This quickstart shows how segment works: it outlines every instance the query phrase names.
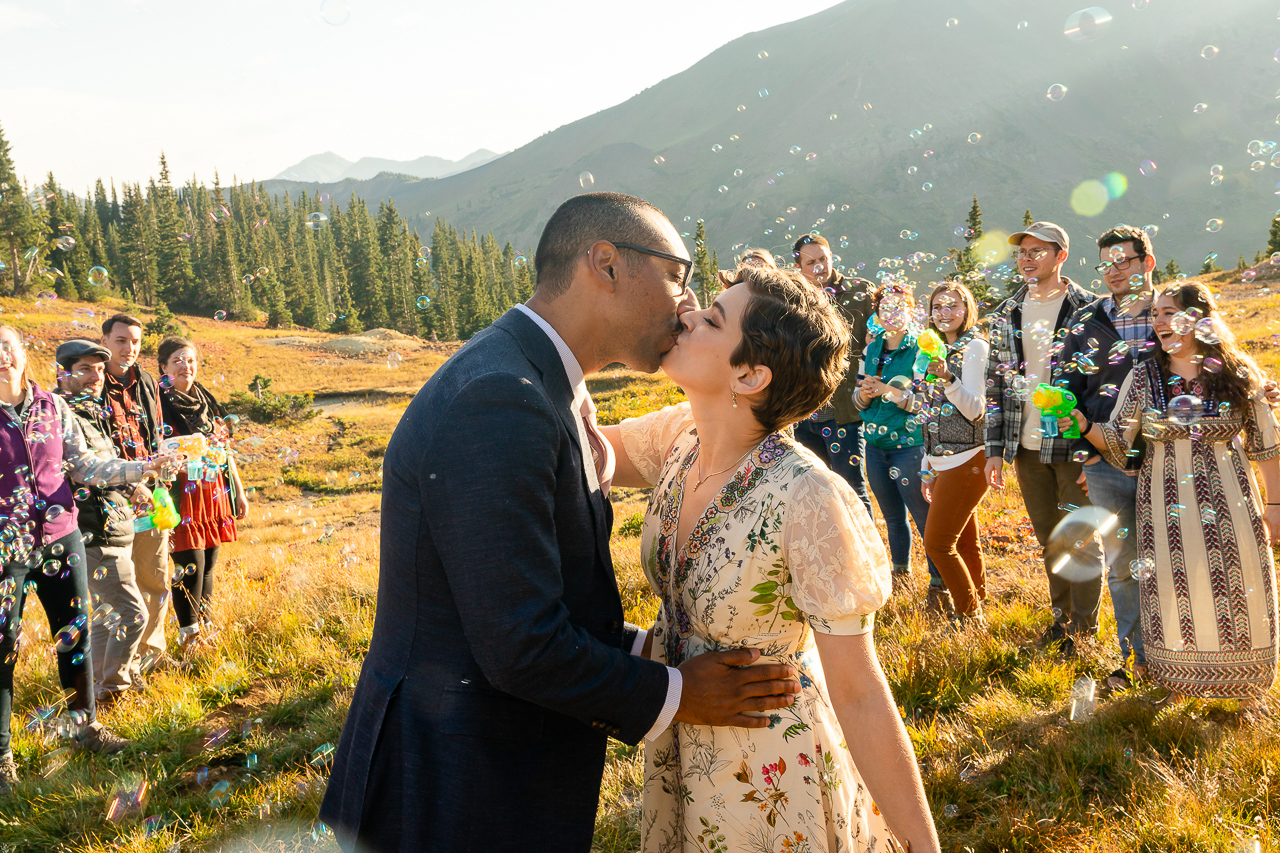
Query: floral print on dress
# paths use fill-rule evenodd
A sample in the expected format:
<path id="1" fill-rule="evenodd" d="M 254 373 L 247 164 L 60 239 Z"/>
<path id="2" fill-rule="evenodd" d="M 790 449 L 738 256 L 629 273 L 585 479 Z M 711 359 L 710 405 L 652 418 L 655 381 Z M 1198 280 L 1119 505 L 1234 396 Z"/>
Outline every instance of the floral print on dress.
<path id="1" fill-rule="evenodd" d="M 889 557 L 863 505 L 844 481 L 781 433 L 765 437 L 701 513 L 686 543 L 675 541 L 687 477 L 700 452 L 688 403 L 621 423 L 624 448 L 639 472 L 655 486 L 646 514 L 641 546 L 642 565 L 661 606 L 653 632 L 653 656 L 670 667 L 709 650 L 759 648 L 763 662 L 785 662 L 797 668 L 802 690 L 793 706 L 768 713 L 768 729 L 719 728 L 676 723 L 647 746 L 641 829 L 645 853 L 728 851 L 751 853 L 868 853 L 886 850 L 889 835 L 844 744 L 845 739 L 829 699 L 813 633 L 856 634 L 873 630 L 874 613 L 890 595 Z"/>

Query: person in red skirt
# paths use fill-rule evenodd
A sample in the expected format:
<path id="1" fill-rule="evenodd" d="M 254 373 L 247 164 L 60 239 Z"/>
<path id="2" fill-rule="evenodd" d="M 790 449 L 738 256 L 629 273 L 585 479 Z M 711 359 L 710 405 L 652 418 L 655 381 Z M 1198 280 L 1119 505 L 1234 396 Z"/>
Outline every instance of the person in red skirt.
<path id="1" fill-rule="evenodd" d="M 229 435 L 224 408 L 197 379 L 199 358 L 195 343 L 180 337 L 168 337 L 158 347 L 162 413 L 168 436 L 166 443 L 180 444 L 189 454 L 170 490 L 181 520 L 171 537 L 173 606 L 179 622 L 179 646 L 186 648 L 210 635 L 212 626 L 210 610 L 213 588 L 213 572 L 220 544 L 237 540 L 236 521 L 247 516 L 247 499 L 233 460 L 226 446 Z"/>

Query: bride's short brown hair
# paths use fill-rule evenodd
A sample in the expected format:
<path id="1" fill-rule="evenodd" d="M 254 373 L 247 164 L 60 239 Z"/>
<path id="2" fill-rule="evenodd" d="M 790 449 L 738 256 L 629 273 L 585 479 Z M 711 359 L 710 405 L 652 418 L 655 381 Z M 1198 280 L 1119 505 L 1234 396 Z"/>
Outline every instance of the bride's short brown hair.
<path id="1" fill-rule="evenodd" d="M 849 328 L 826 293 L 811 286 L 797 271 L 744 266 L 733 274 L 732 286 L 745 286 L 752 294 L 741 317 L 742 340 L 729 359 L 732 365 L 768 366 L 773 374 L 770 383 L 752 404 L 753 413 L 765 429 L 772 432 L 803 419 L 827 402 L 844 377 L 850 336 Z"/>

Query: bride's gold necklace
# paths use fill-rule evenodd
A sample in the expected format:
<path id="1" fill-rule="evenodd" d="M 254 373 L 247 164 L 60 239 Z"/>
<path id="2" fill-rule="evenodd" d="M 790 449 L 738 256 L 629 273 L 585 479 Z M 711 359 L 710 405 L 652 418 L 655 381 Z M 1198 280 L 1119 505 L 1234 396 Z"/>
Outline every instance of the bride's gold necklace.
<path id="1" fill-rule="evenodd" d="M 729 467 L 705 476 L 697 480 L 692 491 L 697 491 L 704 482 L 712 477 L 722 474 L 735 469 L 756 449 L 754 445 L 738 460 Z M 699 469 L 701 472 L 702 462 L 701 456 L 698 461 Z"/>

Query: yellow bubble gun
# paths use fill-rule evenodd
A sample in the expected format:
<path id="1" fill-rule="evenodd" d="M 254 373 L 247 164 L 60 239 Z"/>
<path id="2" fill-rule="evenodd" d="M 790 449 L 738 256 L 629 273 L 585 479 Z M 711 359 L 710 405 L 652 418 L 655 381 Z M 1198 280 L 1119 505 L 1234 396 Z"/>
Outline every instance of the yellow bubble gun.
<path id="1" fill-rule="evenodd" d="M 166 530 L 175 528 L 179 523 L 181 519 L 174 505 L 169 490 L 160 484 L 151 491 L 153 509 L 149 514 L 135 519 L 133 525 L 135 533 L 153 529 Z"/>
<path id="2" fill-rule="evenodd" d="M 944 360 L 946 356 L 946 347 L 940 336 L 932 329 L 927 329 L 917 337 L 917 348 L 931 360 Z M 930 374 L 925 377 L 927 382 L 937 381 L 938 377 Z"/>
<path id="3" fill-rule="evenodd" d="M 1068 417 L 1077 405 L 1077 400 L 1071 392 L 1060 387 L 1042 383 L 1033 391 L 1032 402 L 1041 412 L 1042 432 L 1045 437 L 1059 437 L 1058 418 Z M 1073 421 L 1069 428 L 1060 435 L 1065 438 L 1074 439 L 1082 437 L 1078 425 Z"/>

